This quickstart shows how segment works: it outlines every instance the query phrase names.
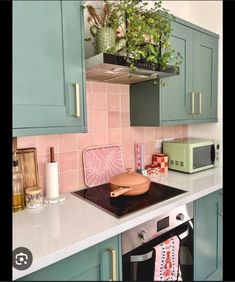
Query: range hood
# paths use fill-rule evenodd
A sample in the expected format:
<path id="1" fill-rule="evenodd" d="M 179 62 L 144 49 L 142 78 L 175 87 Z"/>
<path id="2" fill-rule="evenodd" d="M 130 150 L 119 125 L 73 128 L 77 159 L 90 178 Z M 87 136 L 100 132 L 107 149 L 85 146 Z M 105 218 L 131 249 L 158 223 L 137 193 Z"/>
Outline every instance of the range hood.
<path id="1" fill-rule="evenodd" d="M 86 59 L 86 79 L 91 81 L 95 81 L 111 83 L 124 84 L 131 84 L 144 81 L 151 80 L 158 78 L 164 78 L 180 74 L 178 68 L 176 71 L 174 67 L 170 66 L 163 70 L 161 69 L 153 70 L 149 62 L 137 62 L 136 64 L 137 70 L 131 73 L 131 77 L 128 64 L 124 56 L 114 55 L 105 53 L 101 53 Z"/>

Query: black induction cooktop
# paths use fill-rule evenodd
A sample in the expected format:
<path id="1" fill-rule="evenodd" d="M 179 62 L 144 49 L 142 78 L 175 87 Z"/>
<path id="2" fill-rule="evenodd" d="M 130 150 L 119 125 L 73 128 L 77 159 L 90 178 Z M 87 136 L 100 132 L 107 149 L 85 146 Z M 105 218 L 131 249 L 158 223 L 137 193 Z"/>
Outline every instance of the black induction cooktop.
<path id="1" fill-rule="evenodd" d="M 151 182 L 149 190 L 145 193 L 141 195 L 133 196 L 127 196 L 123 195 L 116 197 L 110 197 L 110 192 L 109 183 L 73 192 L 71 193 L 74 195 L 84 199 L 94 204 L 98 207 L 108 212 L 117 217 L 121 217 L 123 216 L 150 206 L 154 204 L 159 203 L 166 200 L 186 192 L 186 191 L 176 188 L 157 183 Z"/>

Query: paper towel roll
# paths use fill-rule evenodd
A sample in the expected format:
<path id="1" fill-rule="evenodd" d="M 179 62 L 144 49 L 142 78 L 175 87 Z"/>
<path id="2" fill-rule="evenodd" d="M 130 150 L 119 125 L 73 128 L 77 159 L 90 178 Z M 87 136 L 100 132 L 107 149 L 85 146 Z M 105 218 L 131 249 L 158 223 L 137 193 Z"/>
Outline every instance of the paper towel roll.
<path id="1" fill-rule="evenodd" d="M 55 198 L 59 197 L 59 189 L 58 172 L 58 163 L 56 162 L 46 163 L 46 198 Z"/>

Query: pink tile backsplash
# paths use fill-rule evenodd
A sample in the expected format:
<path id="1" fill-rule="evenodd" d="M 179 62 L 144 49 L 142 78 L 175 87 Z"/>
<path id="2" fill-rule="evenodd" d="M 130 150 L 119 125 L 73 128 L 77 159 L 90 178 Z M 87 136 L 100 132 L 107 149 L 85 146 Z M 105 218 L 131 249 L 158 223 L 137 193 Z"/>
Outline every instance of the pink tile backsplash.
<path id="1" fill-rule="evenodd" d="M 42 188 L 45 192 L 45 165 L 49 160 L 49 147 L 55 147 L 55 157 L 58 162 L 60 190 L 61 193 L 82 189 L 86 186 L 84 180 L 82 154 L 84 148 L 92 146 L 114 144 L 120 144 L 123 150 L 124 168 L 128 167 L 135 168 L 134 147 L 134 142 L 144 143 L 145 157 L 145 166 L 151 162 L 152 154 L 157 152 L 155 148 L 155 140 L 165 138 L 188 137 L 188 125 L 157 127 L 130 127 L 129 109 L 130 105 L 129 96 L 129 85 L 110 84 L 87 81 L 86 85 L 87 91 L 87 105 L 88 127 L 88 133 L 60 134 L 56 135 L 17 137 L 17 144 L 18 148 L 37 147 L 39 175 L 39 181 Z"/>

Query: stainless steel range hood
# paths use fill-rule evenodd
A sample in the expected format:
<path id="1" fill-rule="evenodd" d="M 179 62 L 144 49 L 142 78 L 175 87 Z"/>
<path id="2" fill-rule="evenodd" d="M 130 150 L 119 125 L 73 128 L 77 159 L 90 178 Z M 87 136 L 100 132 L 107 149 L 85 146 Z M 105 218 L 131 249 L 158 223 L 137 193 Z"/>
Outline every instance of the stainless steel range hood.
<path id="1" fill-rule="evenodd" d="M 101 53 L 87 59 L 86 60 L 86 79 L 92 81 L 97 81 L 110 83 L 125 84 L 131 84 L 144 81 L 151 80 L 158 78 L 163 78 L 180 74 L 178 69 L 176 71 L 174 67 L 170 66 L 166 69 L 153 70 L 149 62 L 139 62 L 136 64 L 137 70 L 130 75 L 129 67 L 124 56 L 113 55 L 105 53 Z"/>

